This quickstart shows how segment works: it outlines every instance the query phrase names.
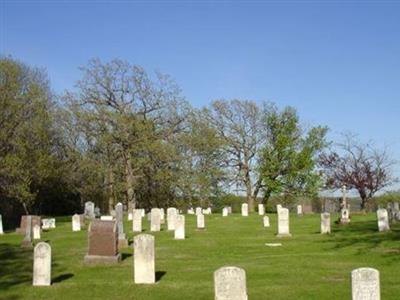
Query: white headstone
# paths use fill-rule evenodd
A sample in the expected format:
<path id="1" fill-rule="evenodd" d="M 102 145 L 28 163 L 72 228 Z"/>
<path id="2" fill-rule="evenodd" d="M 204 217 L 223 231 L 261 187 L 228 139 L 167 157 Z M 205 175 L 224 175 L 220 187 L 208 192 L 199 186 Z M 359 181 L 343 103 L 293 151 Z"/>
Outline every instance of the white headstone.
<path id="1" fill-rule="evenodd" d="M 289 212 L 287 208 L 280 208 L 278 212 L 278 237 L 286 237 L 291 236 L 289 229 Z"/>
<path id="2" fill-rule="evenodd" d="M 33 276 L 33 286 L 49 286 L 51 283 L 51 249 L 50 245 L 44 242 L 39 242 L 34 249 L 34 253 Z"/>
<path id="3" fill-rule="evenodd" d="M 76 214 L 75 213 L 72 217 L 72 231 L 80 231 L 81 229 L 81 222 L 80 222 L 81 220 L 80 215 Z"/>
<path id="4" fill-rule="evenodd" d="M 302 215 L 303 213 L 302 205 L 297 205 L 297 215 Z"/>
<path id="5" fill-rule="evenodd" d="M 175 230 L 175 226 L 177 214 L 177 209 L 175 208 L 171 207 L 167 209 L 167 224 L 168 230 Z"/>
<path id="6" fill-rule="evenodd" d="M 165 223 L 165 212 L 164 208 L 160 208 L 160 223 L 163 224 Z"/>
<path id="7" fill-rule="evenodd" d="M 198 216 L 197 214 L 197 228 L 200 229 L 204 229 L 205 227 L 205 218 L 203 214 L 199 214 Z"/>
<path id="8" fill-rule="evenodd" d="M 248 300 L 246 282 L 246 275 L 244 270 L 240 268 L 231 266 L 233 267 L 223 267 L 215 271 L 214 276 L 215 300 Z"/>
<path id="9" fill-rule="evenodd" d="M 187 211 L 187 214 L 192 215 L 196 214 L 195 213 L 193 208 L 189 208 Z"/>
<path id="10" fill-rule="evenodd" d="M 95 211 L 94 213 L 95 206 L 93 202 L 89 201 L 87 202 L 85 202 L 85 207 L 84 214 L 86 218 L 93 219 L 95 218 Z"/>
<path id="11" fill-rule="evenodd" d="M 351 272 L 352 286 L 352 300 L 380 300 L 380 286 L 379 271 L 375 269 L 371 268 L 360 268 L 354 270 Z"/>
<path id="12" fill-rule="evenodd" d="M 228 208 L 226 207 L 224 207 L 222 211 L 222 216 L 224 217 L 228 216 Z"/>
<path id="13" fill-rule="evenodd" d="M 263 219 L 264 228 L 265 227 L 270 227 L 270 221 L 268 216 L 264 216 Z"/>
<path id="14" fill-rule="evenodd" d="M 132 221 L 133 219 L 133 214 L 134 213 L 130 212 L 128 214 L 128 221 Z"/>
<path id="15" fill-rule="evenodd" d="M 121 203 L 117 203 L 115 207 L 116 216 L 116 220 L 118 233 L 118 240 L 126 240 L 126 236 L 124 232 L 123 221 L 123 204 Z"/>
<path id="16" fill-rule="evenodd" d="M 36 239 L 40 239 L 41 237 L 41 230 L 40 226 L 36 224 L 36 225 L 33 226 L 33 237 L 34 241 Z"/>
<path id="17" fill-rule="evenodd" d="M 133 232 L 142 232 L 142 210 L 140 209 L 134 209 L 133 212 L 132 228 Z"/>
<path id="18" fill-rule="evenodd" d="M 348 208 L 342 208 L 341 210 L 341 214 L 340 221 L 343 225 L 344 224 L 350 223 L 350 212 Z"/>
<path id="19" fill-rule="evenodd" d="M 2 215 L 0 213 L 0 234 L 4 234 L 3 227 L 2 219 Z"/>
<path id="20" fill-rule="evenodd" d="M 230 206 L 227 207 L 228 210 L 228 214 L 232 214 L 232 207 Z"/>
<path id="21" fill-rule="evenodd" d="M 151 223 L 150 230 L 153 232 L 160 231 L 161 215 L 160 209 L 158 208 L 152 208 L 151 211 Z"/>
<path id="22" fill-rule="evenodd" d="M 264 204 L 258 204 L 258 214 L 260 215 L 264 215 L 265 213 L 265 208 Z"/>
<path id="23" fill-rule="evenodd" d="M 142 218 L 146 217 L 145 216 L 145 209 L 139 209 L 141 210 Z"/>
<path id="24" fill-rule="evenodd" d="M 330 215 L 329 213 L 325 212 L 326 213 L 321 213 L 321 234 L 327 234 L 331 233 Z"/>
<path id="25" fill-rule="evenodd" d="M 378 227 L 380 232 L 387 231 L 391 230 L 390 229 L 389 222 L 388 213 L 386 209 L 378 209 L 377 211 Z"/>
<path id="26" fill-rule="evenodd" d="M 176 218 L 175 228 L 174 237 L 176 239 L 185 239 L 185 216 L 183 215 L 177 215 Z"/>
<path id="27" fill-rule="evenodd" d="M 282 207 L 282 205 L 281 204 L 277 204 L 276 207 L 277 214 L 279 211 Z"/>
<path id="28" fill-rule="evenodd" d="M 202 208 L 200 207 L 196 207 L 195 212 L 196 215 L 202 214 Z"/>
<path id="29" fill-rule="evenodd" d="M 146 234 L 139 234 L 134 237 L 134 282 L 138 284 L 150 284 L 155 283 L 155 249 L 154 236 Z"/>
<path id="30" fill-rule="evenodd" d="M 241 212 L 242 216 L 248 216 L 248 205 L 247 203 L 243 203 L 241 207 Z"/>
<path id="31" fill-rule="evenodd" d="M 109 215 L 104 215 L 106 216 L 100 216 L 100 220 L 108 221 L 112 221 L 113 220 L 113 216 Z"/>

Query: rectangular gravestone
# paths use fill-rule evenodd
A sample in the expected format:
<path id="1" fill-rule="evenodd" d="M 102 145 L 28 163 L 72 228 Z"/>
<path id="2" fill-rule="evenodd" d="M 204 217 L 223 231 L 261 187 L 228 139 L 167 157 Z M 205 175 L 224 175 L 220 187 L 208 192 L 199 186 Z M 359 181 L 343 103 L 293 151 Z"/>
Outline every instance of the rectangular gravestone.
<path id="1" fill-rule="evenodd" d="M 3 227 L 2 219 L 2 215 L 0 213 L 0 234 L 4 234 Z"/>
<path id="2" fill-rule="evenodd" d="M 237 267 L 230 266 L 228 267 L 223 267 L 219 269 L 214 272 L 214 280 L 215 300 L 248 300 L 246 282 L 246 275 L 244 270 Z"/>
<path id="3" fill-rule="evenodd" d="M 264 227 L 270 227 L 270 223 L 269 218 L 268 216 L 264 216 L 263 219 L 263 223 Z"/>
<path id="4" fill-rule="evenodd" d="M 227 217 L 228 215 L 228 208 L 226 207 L 224 207 L 222 211 L 222 215 L 223 217 Z"/>
<path id="5" fill-rule="evenodd" d="M 85 218 L 90 219 L 95 219 L 95 204 L 93 202 L 89 201 L 87 202 L 85 202 L 84 213 Z"/>
<path id="6" fill-rule="evenodd" d="M 199 214 L 198 216 L 197 214 L 197 229 L 205 229 L 205 218 L 203 214 Z"/>
<path id="7" fill-rule="evenodd" d="M 302 205 L 297 205 L 297 215 L 303 215 L 303 209 Z"/>
<path id="8" fill-rule="evenodd" d="M 330 234 L 331 232 L 330 215 L 330 214 L 326 212 L 321 214 L 321 234 Z"/>
<path id="9" fill-rule="evenodd" d="M 33 286 L 51 286 L 51 249 L 50 245 L 44 242 L 40 242 L 35 246 L 34 251 L 33 277 Z"/>
<path id="10" fill-rule="evenodd" d="M 378 226 L 379 232 L 390 231 L 388 213 L 386 209 L 379 209 L 377 210 L 377 214 Z"/>
<path id="11" fill-rule="evenodd" d="M 110 215 L 103 215 L 105 216 L 100 216 L 100 220 L 106 221 L 110 221 L 114 220 L 114 217 Z"/>
<path id="12" fill-rule="evenodd" d="M 28 215 L 25 220 L 25 233 L 24 238 L 21 244 L 21 247 L 25 248 L 29 248 L 33 247 L 32 242 L 32 216 Z M 37 224 L 34 225 L 37 226 Z"/>
<path id="13" fill-rule="evenodd" d="M 195 213 L 193 208 L 189 208 L 187 211 L 187 214 L 192 215 L 196 214 Z"/>
<path id="14" fill-rule="evenodd" d="M 196 207 L 195 212 L 196 215 L 201 214 L 202 214 L 202 208 L 200 207 Z"/>
<path id="15" fill-rule="evenodd" d="M 155 249 L 154 236 L 147 234 L 140 234 L 134 237 L 134 282 L 138 284 L 151 284 L 155 283 Z"/>
<path id="16" fill-rule="evenodd" d="M 156 232 L 160 231 L 161 225 L 160 227 L 161 221 L 161 213 L 159 208 L 152 208 L 151 211 L 151 218 L 150 231 L 155 232 Z"/>
<path id="17" fill-rule="evenodd" d="M 85 263 L 119 263 L 121 256 L 118 250 L 118 237 L 117 226 L 115 221 L 111 221 L 93 220 L 90 224 L 88 230 L 88 252 L 84 259 Z"/>
<path id="18" fill-rule="evenodd" d="M 175 226 L 177 214 L 177 209 L 172 207 L 171 207 L 167 209 L 167 226 L 168 230 L 175 230 Z"/>
<path id="19" fill-rule="evenodd" d="M 176 219 L 174 237 L 176 239 L 185 239 L 185 216 L 183 215 L 177 215 Z"/>
<path id="20" fill-rule="evenodd" d="M 33 239 L 36 240 L 41 238 L 41 230 L 39 226 L 38 225 L 34 225 L 33 228 Z"/>
<path id="21" fill-rule="evenodd" d="M 16 232 L 20 234 L 24 234 L 24 236 L 26 232 L 25 227 L 26 229 L 27 219 L 28 215 L 23 215 L 22 217 L 21 215 L 20 227 L 16 229 Z M 33 215 L 29 215 L 31 220 L 31 230 L 35 224 L 41 226 L 41 217 L 39 216 Z"/>
<path id="22" fill-rule="evenodd" d="M 289 229 L 289 212 L 287 208 L 280 208 L 278 212 L 278 232 L 277 237 L 290 237 L 291 235 Z"/>
<path id="23" fill-rule="evenodd" d="M 347 208 L 342 208 L 341 210 L 340 223 L 343 224 L 349 224 L 350 222 L 350 211 L 347 206 Z"/>
<path id="24" fill-rule="evenodd" d="M 265 206 L 262 204 L 258 204 L 258 214 L 260 215 L 264 215 L 265 213 Z"/>
<path id="25" fill-rule="evenodd" d="M 81 229 L 81 216 L 77 214 L 74 214 L 72 217 L 72 231 L 80 231 Z"/>
<path id="26" fill-rule="evenodd" d="M 121 203 L 117 203 L 117 204 L 115 207 L 116 216 L 116 220 L 118 235 L 118 248 L 120 249 L 128 247 L 128 242 L 126 238 L 126 236 L 124 232 L 123 219 L 123 204 Z"/>
<path id="27" fill-rule="evenodd" d="M 241 212 L 242 216 L 248 216 L 248 205 L 247 203 L 243 203 L 241 207 Z"/>
<path id="28" fill-rule="evenodd" d="M 134 209 L 133 212 L 132 228 L 133 232 L 142 232 L 142 211 L 139 209 Z"/>
<path id="29" fill-rule="evenodd" d="M 379 271 L 375 269 L 371 268 L 360 268 L 354 270 L 351 272 L 352 290 L 352 300 L 380 300 L 380 280 Z"/>

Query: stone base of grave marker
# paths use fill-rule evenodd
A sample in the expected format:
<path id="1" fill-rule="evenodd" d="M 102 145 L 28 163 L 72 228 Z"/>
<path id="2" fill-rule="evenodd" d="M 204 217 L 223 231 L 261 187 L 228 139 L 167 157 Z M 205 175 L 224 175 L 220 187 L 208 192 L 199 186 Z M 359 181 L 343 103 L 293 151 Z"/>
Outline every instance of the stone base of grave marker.
<path id="1" fill-rule="evenodd" d="M 288 237 L 292 237 L 292 234 L 288 233 L 290 234 L 277 234 L 276 237 L 281 238 Z"/>
<path id="2" fill-rule="evenodd" d="M 130 245 L 129 244 L 127 239 L 118 239 L 118 249 L 120 250 L 124 248 L 126 248 Z"/>
<path id="3" fill-rule="evenodd" d="M 30 249 L 28 248 L 33 248 L 33 246 L 32 241 L 23 240 L 21 243 L 21 248 L 26 248 Z"/>
<path id="4" fill-rule="evenodd" d="M 121 255 L 119 252 L 117 255 L 113 256 L 108 256 L 90 255 L 85 255 L 84 260 L 85 263 L 88 264 L 115 264 L 120 262 L 121 260 Z"/>

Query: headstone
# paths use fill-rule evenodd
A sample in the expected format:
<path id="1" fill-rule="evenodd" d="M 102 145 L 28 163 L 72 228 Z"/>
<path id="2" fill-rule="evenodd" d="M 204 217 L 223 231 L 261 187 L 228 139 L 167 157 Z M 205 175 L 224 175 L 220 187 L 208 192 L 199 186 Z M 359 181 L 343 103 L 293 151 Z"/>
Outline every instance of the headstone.
<path id="1" fill-rule="evenodd" d="M 40 226 L 36 225 L 34 225 L 33 228 L 33 238 L 34 240 L 42 238 L 41 237 L 41 231 Z"/>
<path id="2" fill-rule="evenodd" d="M 379 271 L 375 269 L 371 268 L 360 268 L 354 270 L 351 272 L 352 290 L 352 300 L 380 300 L 380 280 Z"/>
<path id="3" fill-rule="evenodd" d="M 132 221 L 133 219 L 133 214 L 134 213 L 130 212 L 128 214 L 128 221 Z"/>
<path id="4" fill-rule="evenodd" d="M 133 232 L 142 232 L 142 210 L 138 209 L 134 209 L 133 212 L 132 228 Z"/>
<path id="5" fill-rule="evenodd" d="M 380 232 L 389 231 L 390 229 L 389 222 L 388 213 L 386 209 L 378 209 L 377 211 L 378 227 Z"/>
<path id="6" fill-rule="evenodd" d="M 248 216 L 248 205 L 247 203 L 243 203 L 241 207 L 241 212 L 242 216 Z"/>
<path id="7" fill-rule="evenodd" d="M 118 251 L 118 233 L 117 228 L 116 221 L 111 221 L 93 220 L 89 226 L 88 231 L 88 252 L 84 260 L 87 263 L 116 263 L 120 261 L 121 257 L 120 253 Z"/>
<path id="8" fill-rule="evenodd" d="M 139 234 L 134 237 L 134 282 L 138 284 L 150 284 L 155 283 L 155 253 L 154 236 L 146 234 Z"/>
<path id="9" fill-rule="evenodd" d="M 42 229 L 46 229 L 47 230 L 51 228 L 56 228 L 55 221 L 54 217 L 49 219 L 42 219 Z"/>
<path id="10" fill-rule="evenodd" d="M 101 212 L 99 207 L 95 207 L 94 209 L 94 213 L 95 217 L 100 217 L 101 216 Z"/>
<path id="11" fill-rule="evenodd" d="M 232 214 L 232 207 L 230 206 L 227 207 L 228 210 L 228 214 Z"/>
<path id="12" fill-rule="evenodd" d="M 185 216 L 183 215 L 177 215 L 176 218 L 175 228 L 174 237 L 176 239 L 185 239 Z"/>
<path id="13" fill-rule="evenodd" d="M 197 214 L 197 229 L 204 229 L 205 227 L 205 218 L 203 214 L 199 214 L 198 216 Z"/>
<path id="14" fill-rule="evenodd" d="M 74 214 L 72 217 L 72 231 L 80 231 L 81 229 L 81 216 L 77 214 Z"/>
<path id="15" fill-rule="evenodd" d="M 195 213 L 193 208 L 189 208 L 187 211 L 187 214 L 192 215 L 196 214 Z"/>
<path id="16" fill-rule="evenodd" d="M 228 208 L 226 207 L 224 207 L 222 211 L 222 216 L 224 217 L 228 216 Z"/>
<path id="17" fill-rule="evenodd" d="M 321 213 L 321 234 L 330 234 L 331 232 L 330 215 L 330 213 L 324 212 L 326 213 Z"/>
<path id="18" fill-rule="evenodd" d="M 27 217 L 26 215 L 25 233 L 24 238 L 21 244 L 21 247 L 27 248 L 31 248 L 33 246 L 32 243 L 32 216 L 28 215 Z M 36 223 L 35 226 L 38 226 Z"/>
<path id="19" fill-rule="evenodd" d="M 16 232 L 20 234 L 24 234 L 25 236 L 26 230 L 26 224 L 28 223 L 27 220 L 28 215 L 23 215 L 22 217 L 21 215 L 20 227 L 16 229 Z M 30 215 L 31 224 L 31 228 L 33 228 L 34 225 L 38 225 L 41 226 L 41 217 L 39 216 L 34 215 Z"/>
<path id="20" fill-rule="evenodd" d="M 214 282 L 215 296 L 215 300 L 248 300 L 246 282 L 246 275 L 244 270 L 240 268 L 231 266 L 233 267 L 223 267 L 214 272 Z"/>
<path id="21" fill-rule="evenodd" d="M 297 215 L 302 215 L 303 213 L 302 205 L 297 205 Z"/>
<path id="22" fill-rule="evenodd" d="M 95 217 L 95 210 L 94 212 L 95 207 L 94 203 L 90 201 L 86 202 L 85 203 L 84 214 L 85 218 L 92 219 L 96 218 Z"/>
<path id="23" fill-rule="evenodd" d="M 116 207 L 115 205 L 117 227 L 118 233 L 118 248 L 120 249 L 128 247 L 128 242 L 126 238 L 126 236 L 124 232 L 123 221 L 123 204 L 121 203 L 117 203 Z"/>
<path id="24" fill-rule="evenodd" d="M 146 217 L 145 216 L 145 209 L 141 208 L 143 209 L 140 209 L 142 214 L 142 218 Z"/>
<path id="25" fill-rule="evenodd" d="M 264 216 L 263 219 L 264 228 L 265 227 L 270 227 L 270 223 L 269 218 L 268 216 Z"/>
<path id="26" fill-rule="evenodd" d="M 265 208 L 263 204 L 258 204 L 258 214 L 260 215 L 264 215 L 265 213 Z"/>
<path id="27" fill-rule="evenodd" d="M 177 212 L 176 208 L 171 207 L 167 209 L 167 224 L 168 230 L 175 230 L 175 225 L 177 216 Z"/>
<path id="28" fill-rule="evenodd" d="M 160 231 L 161 215 L 160 209 L 158 208 L 152 208 L 151 213 L 151 222 L 150 231 L 155 232 Z"/>
<path id="29" fill-rule="evenodd" d="M 4 234 L 3 227 L 2 219 L 2 215 L 0 213 L 0 234 Z"/>
<path id="30" fill-rule="evenodd" d="M 196 215 L 202 214 L 202 208 L 200 207 L 196 207 L 195 212 Z"/>
<path id="31" fill-rule="evenodd" d="M 349 209 L 347 208 L 342 208 L 341 211 L 340 223 L 342 224 L 346 224 L 350 223 L 349 213 Z"/>
<path id="32" fill-rule="evenodd" d="M 289 210 L 286 208 L 280 208 L 278 212 L 278 232 L 277 237 L 290 237 L 291 235 L 289 229 Z"/>
<path id="33" fill-rule="evenodd" d="M 50 245 L 44 242 L 40 242 L 35 246 L 34 251 L 33 276 L 33 286 L 51 286 L 51 249 Z"/>
<path id="34" fill-rule="evenodd" d="M 281 204 L 277 204 L 276 206 L 276 210 L 278 214 L 279 212 L 279 211 L 282 207 L 282 205 Z"/>
<path id="35" fill-rule="evenodd" d="M 160 224 L 164 224 L 165 222 L 165 212 L 164 208 L 160 208 Z"/>
<path id="36" fill-rule="evenodd" d="M 110 215 L 115 219 L 117 214 L 115 209 L 110 211 Z"/>
<path id="37" fill-rule="evenodd" d="M 113 216 L 107 215 L 103 216 L 100 216 L 100 220 L 107 221 L 112 221 L 114 219 Z"/>

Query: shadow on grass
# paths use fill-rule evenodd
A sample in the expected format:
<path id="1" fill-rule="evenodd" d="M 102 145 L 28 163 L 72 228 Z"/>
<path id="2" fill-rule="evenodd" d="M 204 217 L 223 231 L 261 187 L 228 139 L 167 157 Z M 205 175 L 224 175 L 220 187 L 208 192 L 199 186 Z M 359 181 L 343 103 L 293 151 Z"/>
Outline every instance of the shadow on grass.
<path id="1" fill-rule="evenodd" d="M 63 274 L 56 277 L 52 279 L 52 284 L 61 282 L 69 279 L 73 277 L 75 275 L 71 273 L 65 273 L 67 274 Z"/>
<path id="2" fill-rule="evenodd" d="M 0 260 L 1 264 L 0 271 L 0 290 L 4 290 L 19 284 L 30 283 L 32 280 L 32 256 L 33 250 L 24 249 L 19 246 L 15 245 L 2 243 L 0 246 Z"/>
<path id="3" fill-rule="evenodd" d="M 130 253 L 121 253 L 121 260 L 123 261 L 128 258 L 132 256 L 132 254 Z"/>
<path id="4" fill-rule="evenodd" d="M 156 282 L 159 282 L 161 279 L 166 273 L 165 271 L 156 271 L 155 276 Z"/>

